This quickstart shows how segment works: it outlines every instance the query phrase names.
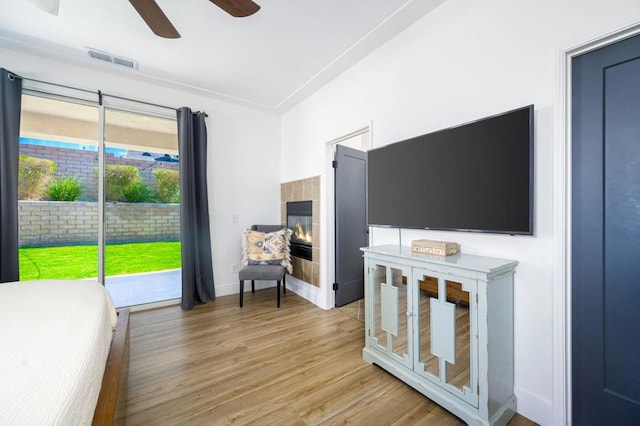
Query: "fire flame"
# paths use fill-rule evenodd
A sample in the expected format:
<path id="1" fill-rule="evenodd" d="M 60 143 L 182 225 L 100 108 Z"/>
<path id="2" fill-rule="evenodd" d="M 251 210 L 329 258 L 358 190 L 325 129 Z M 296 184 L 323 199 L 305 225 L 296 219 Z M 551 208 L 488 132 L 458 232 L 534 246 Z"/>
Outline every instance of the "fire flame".
<path id="1" fill-rule="evenodd" d="M 312 236 L 311 232 L 309 232 L 305 233 L 303 228 L 301 224 L 297 222 L 296 227 L 296 229 L 294 234 L 296 239 L 297 239 L 310 243 L 312 242 Z"/>

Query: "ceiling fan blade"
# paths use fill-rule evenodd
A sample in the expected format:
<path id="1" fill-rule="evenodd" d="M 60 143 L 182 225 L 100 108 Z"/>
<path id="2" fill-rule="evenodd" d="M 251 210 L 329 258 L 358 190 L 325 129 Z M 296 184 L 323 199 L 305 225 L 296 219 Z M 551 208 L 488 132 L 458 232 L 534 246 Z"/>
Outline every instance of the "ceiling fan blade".
<path id="1" fill-rule="evenodd" d="M 57 16 L 59 11 L 59 0 L 28 0 L 33 4 L 40 9 L 50 14 Z"/>
<path id="2" fill-rule="evenodd" d="M 231 15 L 235 17 L 246 17 L 251 15 L 257 12 L 260 8 L 260 6 L 251 0 L 209 0 L 213 3 Z"/>
<path id="3" fill-rule="evenodd" d="M 181 36 L 158 5 L 155 0 L 129 0 L 138 13 L 153 32 L 157 35 L 164 38 L 180 38 Z"/>

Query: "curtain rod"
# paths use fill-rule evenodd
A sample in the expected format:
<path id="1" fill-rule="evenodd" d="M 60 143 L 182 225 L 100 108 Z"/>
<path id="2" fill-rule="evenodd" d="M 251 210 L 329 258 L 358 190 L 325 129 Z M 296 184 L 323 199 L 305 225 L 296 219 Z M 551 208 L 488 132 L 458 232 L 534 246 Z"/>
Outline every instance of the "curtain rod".
<path id="1" fill-rule="evenodd" d="M 60 84 L 56 83 L 52 83 L 45 81 L 40 80 L 21 76 L 17 74 L 13 73 L 13 74 L 17 76 L 23 80 L 29 81 L 31 82 L 45 84 L 55 86 L 67 89 L 75 90 L 87 93 L 96 94 L 97 94 L 97 92 L 89 90 L 74 87 Z"/>
<path id="2" fill-rule="evenodd" d="M 171 110 L 175 112 L 178 108 L 171 107 L 164 105 L 157 104 L 149 102 L 143 101 L 138 100 L 124 97 L 115 95 L 111 95 L 107 93 L 102 92 L 102 96 L 109 97 L 121 100 L 138 103 L 150 106 L 162 108 L 169 110 Z"/>
<path id="3" fill-rule="evenodd" d="M 96 94 L 99 98 L 100 102 L 103 96 L 109 97 L 126 101 L 134 102 L 146 105 L 165 109 L 175 111 L 178 109 L 164 105 L 157 104 L 149 102 L 132 99 L 115 95 L 111 95 L 100 91 L 101 90 L 94 91 L 65 85 L 56 83 L 52 83 L 45 81 L 35 79 L 21 76 L 12 72 L 13 75 L 28 81 L 55 86 L 66 89 L 70 89 L 92 94 Z"/>

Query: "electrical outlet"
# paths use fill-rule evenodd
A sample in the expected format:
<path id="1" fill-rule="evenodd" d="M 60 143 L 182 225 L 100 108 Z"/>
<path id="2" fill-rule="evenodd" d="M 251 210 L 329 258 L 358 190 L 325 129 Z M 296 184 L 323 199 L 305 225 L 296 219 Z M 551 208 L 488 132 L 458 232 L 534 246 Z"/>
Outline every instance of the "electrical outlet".
<path id="1" fill-rule="evenodd" d="M 232 223 L 238 223 L 239 221 L 239 215 L 235 214 L 233 215 L 232 216 Z"/>
<path id="2" fill-rule="evenodd" d="M 238 264 L 234 264 L 233 266 L 232 264 L 232 273 L 238 273 L 239 271 L 239 266 Z"/>

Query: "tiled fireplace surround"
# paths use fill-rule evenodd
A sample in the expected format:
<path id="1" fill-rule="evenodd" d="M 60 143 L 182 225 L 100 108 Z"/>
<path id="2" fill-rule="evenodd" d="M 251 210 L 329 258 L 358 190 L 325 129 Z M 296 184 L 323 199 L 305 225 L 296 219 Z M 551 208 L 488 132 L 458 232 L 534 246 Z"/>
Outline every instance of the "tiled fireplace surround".
<path id="1" fill-rule="evenodd" d="M 293 276 L 301 280 L 318 287 L 320 286 L 320 237 L 321 233 L 320 228 L 320 176 L 316 176 L 305 179 L 282 183 L 281 186 L 281 222 L 286 227 L 286 203 L 296 201 L 312 201 L 312 233 L 313 239 L 312 260 L 310 261 L 292 256 L 293 272 Z"/>

